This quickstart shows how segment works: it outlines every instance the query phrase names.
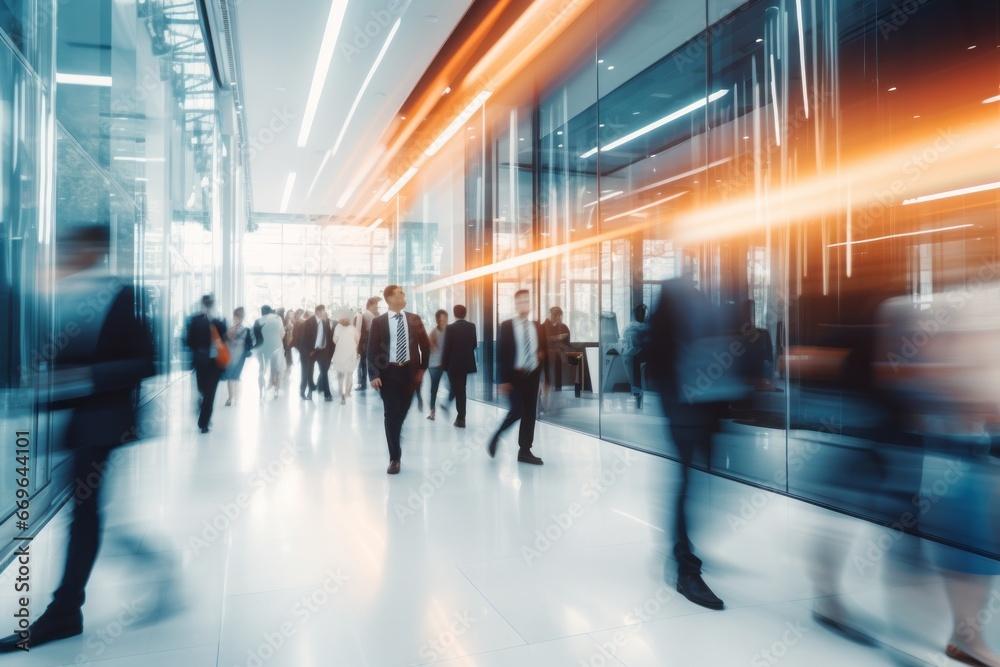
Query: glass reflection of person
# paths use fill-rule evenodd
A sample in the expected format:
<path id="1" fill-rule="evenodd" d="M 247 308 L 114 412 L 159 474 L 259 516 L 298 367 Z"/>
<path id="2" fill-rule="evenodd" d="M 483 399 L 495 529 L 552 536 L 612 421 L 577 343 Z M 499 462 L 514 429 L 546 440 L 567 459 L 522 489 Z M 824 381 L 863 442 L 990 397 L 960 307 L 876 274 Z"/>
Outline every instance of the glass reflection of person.
<path id="1" fill-rule="evenodd" d="M 554 306 L 549 309 L 550 316 L 542 325 L 546 341 L 548 356 L 548 374 L 542 388 L 542 405 L 549 409 L 549 398 L 554 385 L 555 391 L 562 391 L 562 371 L 566 354 L 570 349 L 570 329 L 563 321 L 564 312 L 560 307 Z"/>
<path id="2" fill-rule="evenodd" d="M 109 251 L 109 230 L 105 225 L 78 226 L 58 240 L 59 268 L 55 298 L 58 331 L 78 331 L 59 349 L 51 364 L 51 409 L 69 411 L 69 423 L 61 445 L 71 453 L 71 480 L 87 480 L 87 484 L 76 484 L 63 577 L 50 605 L 26 631 L 0 639 L 0 652 L 13 652 L 82 633 L 85 589 L 95 563 L 101 541 L 100 498 L 111 452 L 118 446 L 138 438 L 135 394 L 141 380 L 155 374 L 154 346 L 149 326 L 136 312 L 136 294 L 133 286 L 109 274 L 103 259 Z"/>

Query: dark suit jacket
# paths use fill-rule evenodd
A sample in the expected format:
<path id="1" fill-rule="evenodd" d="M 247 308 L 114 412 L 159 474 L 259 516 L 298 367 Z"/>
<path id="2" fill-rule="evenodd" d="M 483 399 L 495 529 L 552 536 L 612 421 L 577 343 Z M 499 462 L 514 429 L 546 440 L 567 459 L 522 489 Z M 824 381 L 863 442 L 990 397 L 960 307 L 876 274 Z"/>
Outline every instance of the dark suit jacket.
<path id="1" fill-rule="evenodd" d="M 369 381 L 379 378 L 383 370 L 388 367 L 390 356 L 390 339 L 389 312 L 378 316 L 372 322 L 367 351 L 367 358 Z M 418 371 L 427 369 L 429 364 L 430 344 L 428 335 L 419 316 L 409 312 L 404 311 L 408 332 L 410 362 L 407 366 L 410 372 L 410 378 L 414 379 Z"/>
<path id="2" fill-rule="evenodd" d="M 499 382 L 504 385 L 514 380 L 516 353 L 516 346 L 513 327 L 513 320 L 505 320 L 500 326 L 498 345 L 499 373 Z M 548 377 L 547 346 L 543 328 L 538 322 L 533 322 L 536 331 L 538 362 L 544 373 L 546 378 Z"/>
<path id="3" fill-rule="evenodd" d="M 185 343 L 192 351 L 195 360 L 206 360 L 210 358 L 210 351 L 212 343 L 209 324 L 214 325 L 222 341 L 226 341 L 227 331 L 225 320 L 215 319 L 210 320 L 204 312 L 191 317 L 188 322 L 185 339 Z"/>
<path id="4" fill-rule="evenodd" d="M 135 292 L 132 286 L 117 284 L 116 293 L 106 309 L 102 307 L 95 308 L 67 294 L 59 293 L 57 301 L 61 327 L 74 323 L 82 332 L 68 338 L 68 344 L 59 350 L 53 361 L 53 391 L 62 397 L 53 405 L 54 409 L 68 408 L 72 410 L 64 445 L 69 448 L 93 446 L 110 447 L 137 440 L 135 391 L 142 379 L 155 375 L 155 354 L 151 332 L 147 322 L 135 313 Z M 87 290 L 90 294 L 102 293 L 113 278 L 107 276 L 94 282 L 95 288 Z M 61 380 L 84 375 L 90 381 L 83 385 L 71 380 L 60 387 Z M 95 279 L 87 278 L 76 284 L 76 289 Z"/>
<path id="5" fill-rule="evenodd" d="M 475 353 L 478 344 L 476 328 L 474 324 L 465 320 L 458 320 L 447 326 L 445 334 L 445 342 L 442 359 L 442 368 L 450 374 L 468 374 L 477 372 Z"/>
<path id="6" fill-rule="evenodd" d="M 315 349 L 318 327 L 318 322 L 314 316 L 303 322 L 299 342 L 299 348 L 300 354 L 308 358 Z M 324 319 L 323 324 L 324 328 L 325 348 L 310 357 L 315 360 L 329 363 L 332 359 L 334 352 L 334 344 L 332 338 L 332 326 L 329 319 Z"/>

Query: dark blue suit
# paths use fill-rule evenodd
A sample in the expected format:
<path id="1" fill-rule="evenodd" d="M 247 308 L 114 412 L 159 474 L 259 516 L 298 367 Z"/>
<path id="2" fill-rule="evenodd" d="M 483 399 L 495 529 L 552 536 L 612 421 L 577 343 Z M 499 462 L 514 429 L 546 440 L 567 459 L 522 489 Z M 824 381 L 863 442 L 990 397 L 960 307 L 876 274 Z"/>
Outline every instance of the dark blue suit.
<path id="1" fill-rule="evenodd" d="M 467 378 L 469 374 L 477 372 L 475 353 L 478 343 L 477 331 L 474 324 L 463 319 L 448 325 L 445 334 L 445 343 L 442 358 L 442 368 L 447 372 L 452 393 L 456 401 L 457 419 L 461 422 L 465 422 L 467 403 Z"/>

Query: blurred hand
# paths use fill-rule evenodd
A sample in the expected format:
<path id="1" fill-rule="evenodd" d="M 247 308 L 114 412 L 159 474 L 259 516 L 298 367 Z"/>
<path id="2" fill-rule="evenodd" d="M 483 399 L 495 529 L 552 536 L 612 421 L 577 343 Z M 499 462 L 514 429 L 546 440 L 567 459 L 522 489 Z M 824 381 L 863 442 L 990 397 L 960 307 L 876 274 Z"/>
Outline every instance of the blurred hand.
<path id="1" fill-rule="evenodd" d="M 512 388 L 512 383 L 503 383 L 499 385 L 498 390 L 501 395 L 507 395 L 511 392 Z"/>
<path id="2" fill-rule="evenodd" d="M 382 383 L 380 378 L 376 378 L 372 380 L 370 384 L 372 388 L 376 390 L 380 390 Z"/>

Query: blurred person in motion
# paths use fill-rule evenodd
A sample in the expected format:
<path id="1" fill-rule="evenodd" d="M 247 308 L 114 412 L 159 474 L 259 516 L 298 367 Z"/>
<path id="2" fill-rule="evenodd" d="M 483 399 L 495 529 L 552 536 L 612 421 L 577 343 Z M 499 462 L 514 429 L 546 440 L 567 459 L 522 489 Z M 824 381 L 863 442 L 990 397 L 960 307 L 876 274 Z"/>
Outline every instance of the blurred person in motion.
<path id="1" fill-rule="evenodd" d="M 366 303 L 365 308 L 356 318 L 355 325 L 358 328 L 360 336 L 358 351 L 362 358 L 366 355 L 372 322 L 379 314 L 378 309 L 378 305 L 381 300 L 379 296 L 373 296 L 368 299 Z M 368 383 L 367 367 L 367 363 L 359 363 L 358 372 L 359 393 L 366 391 Z"/>
<path id="2" fill-rule="evenodd" d="M 693 272 L 683 277 L 662 282 L 660 301 L 650 320 L 650 338 L 658 342 L 648 356 L 653 378 L 658 388 L 669 429 L 681 462 L 681 483 L 675 503 L 673 541 L 673 553 L 677 563 L 677 591 L 694 603 L 713 610 L 723 609 L 724 604 L 702 579 L 702 561 L 695 555 L 688 531 L 687 499 L 692 465 L 696 459 L 710 461 L 711 440 L 727 402 L 745 399 L 749 390 L 738 375 L 738 366 L 729 350 L 730 341 L 722 333 L 718 314 L 694 283 Z M 718 360 L 720 356 L 732 360 L 727 370 Z M 664 568 L 672 567 L 668 558 Z M 719 366 L 719 374 L 713 366 Z"/>
<path id="3" fill-rule="evenodd" d="M 76 480 L 63 576 L 48 607 L 25 632 L 0 639 L 0 652 L 27 650 L 58 639 L 82 634 L 85 590 L 99 550 L 101 538 L 100 500 L 111 451 L 121 444 L 134 441 L 139 435 L 136 407 L 139 382 L 155 374 L 154 349 L 150 325 L 137 315 L 136 290 L 108 273 L 104 259 L 109 249 L 109 229 L 97 225 L 76 228 L 58 241 L 59 267 L 55 295 L 56 331 L 67 331 L 66 327 L 77 327 L 80 334 L 68 337 L 68 343 L 58 351 L 52 363 L 50 405 L 53 410 L 68 409 L 70 417 L 62 447 L 70 452 L 71 479 Z"/>
<path id="4" fill-rule="evenodd" d="M 280 395 L 281 379 L 284 369 L 284 354 L 282 341 L 284 334 L 284 326 L 281 320 L 270 306 L 265 304 L 261 306 L 261 317 L 254 323 L 254 348 L 257 352 L 259 369 L 258 374 L 259 400 L 264 403 L 267 392 L 273 389 L 275 400 Z"/>
<path id="5" fill-rule="evenodd" d="M 429 334 L 430 349 L 429 370 L 431 380 L 429 410 L 427 419 L 433 421 L 436 416 L 437 396 L 441 379 L 445 371 L 442 364 L 443 358 L 443 350 L 446 340 L 446 329 L 448 325 L 448 312 L 440 308 L 435 314 L 436 327 Z M 446 405 L 442 405 L 442 409 L 447 409 Z"/>
<path id="6" fill-rule="evenodd" d="M 300 344 L 300 352 L 303 356 L 302 360 L 303 368 L 303 377 L 307 382 L 305 399 L 311 400 L 313 391 L 321 392 L 327 402 L 332 401 L 332 394 L 329 384 L 329 371 L 334 351 L 334 344 L 332 340 L 332 328 L 324 305 L 317 305 L 315 309 L 315 315 L 304 322 Z M 314 382 L 314 367 L 319 369 L 318 382 Z"/>
<path id="7" fill-rule="evenodd" d="M 518 462 L 542 466 L 543 460 L 532 453 L 533 442 L 538 409 L 539 392 L 542 375 L 548 373 L 546 340 L 543 328 L 539 323 L 530 319 L 531 309 L 530 291 L 522 288 L 514 294 L 516 317 L 501 323 L 499 331 L 498 347 L 500 394 L 509 396 L 510 408 L 508 414 L 488 444 L 488 453 L 491 458 L 495 456 L 500 436 L 509 428 L 520 420 L 518 439 L 519 451 L 517 458 Z"/>
<path id="8" fill-rule="evenodd" d="M 453 309 L 456 321 L 447 326 L 441 366 L 447 372 L 450 388 L 449 402 L 454 397 L 457 415 L 453 426 L 466 429 L 467 389 L 467 379 L 469 374 L 477 372 L 475 353 L 478 342 L 476 327 L 465 319 L 468 311 L 464 305 L 456 305 Z"/>
<path id="9" fill-rule="evenodd" d="M 904 430 L 922 434 L 926 459 L 923 482 L 913 497 L 911 509 L 923 531 L 963 544 L 973 543 L 981 549 L 993 553 L 1000 551 L 1000 485 L 996 484 L 997 462 L 991 455 L 991 432 L 1000 421 L 1000 284 L 961 274 L 961 289 L 933 296 L 932 300 L 917 307 L 910 296 L 888 299 L 878 313 L 883 326 L 874 362 L 877 381 L 900 408 Z M 945 644 L 945 655 L 959 662 L 975 666 L 1000 667 L 1000 655 L 985 637 L 988 624 L 982 621 L 984 612 L 993 615 L 993 584 L 1000 573 L 1000 563 L 954 548 L 935 550 L 952 618 L 951 633 Z M 891 612 L 905 614 L 904 608 Z"/>
<path id="10" fill-rule="evenodd" d="M 244 307 L 237 307 L 233 313 L 233 324 L 227 332 L 226 341 L 230 354 L 230 362 L 224 372 L 222 379 L 227 382 L 228 397 L 225 406 L 230 406 L 239 399 L 240 382 L 246 359 L 250 356 L 253 345 L 252 333 L 250 329 L 243 324 L 245 315 Z"/>
<path id="11" fill-rule="evenodd" d="M 384 406 L 384 422 L 390 463 L 387 469 L 388 474 L 399 474 L 401 467 L 401 430 L 414 395 L 418 389 L 429 362 L 429 338 L 420 317 L 413 313 L 405 312 L 406 294 L 397 284 L 386 287 L 383 294 L 388 307 L 388 312 L 373 319 L 367 351 L 368 372 L 372 389 L 379 390 Z"/>
<path id="12" fill-rule="evenodd" d="M 333 335 L 333 341 L 335 348 L 333 358 L 333 366 L 338 375 L 339 387 L 342 405 L 346 403 L 346 398 L 351 395 L 355 379 L 355 374 L 359 361 L 358 347 L 360 339 L 360 334 L 351 317 L 345 314 L 341 317 Z"/>
<path id="13" fill-rule="evenodd" d="M 191 349 L 198 391 L 200 396 L 199 405 L 198 427 L 203 434 L 209 432 L 216 394 L 219 382 L 224 372 L 224 368 L 217 361 L 219 351 L 218 346 L 226 339 L 227 329 L 225 322 L 214 315 L 215 299 L 210 293 L 202 297 L 202 312 L 191 317 L 187 324 L 184 343 Z"/>
<path id="14" fill-rule="evenodd" d="M 276 312 L 281 319 L 284 327 L 284 331 L 282 339 L 282 343 L 284 354 L 284 370 L 282 378 L 282 385 L 287 387 L 290 380 L 291 368 L 293 364 L 292 353 L 292 337 L 294 312 L 290 309 L 279 308 Z"/>

